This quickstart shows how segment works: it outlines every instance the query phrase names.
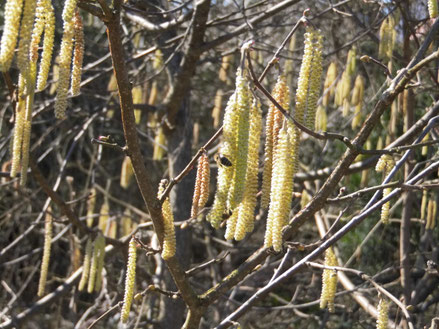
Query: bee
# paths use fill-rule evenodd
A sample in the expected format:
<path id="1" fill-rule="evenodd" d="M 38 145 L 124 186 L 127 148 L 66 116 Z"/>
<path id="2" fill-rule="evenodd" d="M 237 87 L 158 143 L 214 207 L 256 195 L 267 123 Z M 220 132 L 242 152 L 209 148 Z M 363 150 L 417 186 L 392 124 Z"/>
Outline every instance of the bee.
<path id="1" fill-rule="evenodd" d="M 218 165 L 226 167 L 231 167 L 233 165 L 231 161 L 224 155 L 220 153 L 217 153 L 214 158 Z"/>

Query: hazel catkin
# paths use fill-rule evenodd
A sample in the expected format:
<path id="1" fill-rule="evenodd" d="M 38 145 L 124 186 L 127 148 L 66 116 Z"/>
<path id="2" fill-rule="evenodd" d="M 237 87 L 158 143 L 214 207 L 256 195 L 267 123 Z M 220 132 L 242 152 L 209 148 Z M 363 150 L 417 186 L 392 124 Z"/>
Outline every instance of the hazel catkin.
<path id="1" fill-rule="evenodd" d="M 4 25 L 3 34 L 1 39 L 0 50 L 0 71 L 7 71 L 11 64 L 13 58 L 19 32 L 20 25 L 20 21 L 22 10 L 23 4 L 23 0 L 7 0 L 5 5 L 4 14 Z"/>
<path id="2" fill-rule="evenodd" d="M 126 274 L 125 286 L 125 290 L 123 304 L 121 312 L 121 321 L 125 324 L 128 320 L 129 314 L 131 307 L 132 302 L 135 288 L 136 262 L 137 254 L 136 243 L 133 237 L 129 242 L 128 253 L 128 260 Z"/>

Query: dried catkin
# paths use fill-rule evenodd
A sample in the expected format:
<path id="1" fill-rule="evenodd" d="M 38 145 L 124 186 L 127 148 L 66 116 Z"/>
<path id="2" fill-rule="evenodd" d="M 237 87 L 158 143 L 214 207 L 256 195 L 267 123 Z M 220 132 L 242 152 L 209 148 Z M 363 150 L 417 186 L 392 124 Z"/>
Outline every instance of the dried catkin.
<path id="1" fill-rule="evenodd" d="M 242 240 L 247 232 L 251 232 L 253 230 L 254 222 L 254 210 L 256 205 L 258 188 L 259 149 L 262 124 L 262 118 L 259 101 L 254 100 L 250 111 L 250 127 L 248 151 L 247 164 L 247 169 L 245 182 L 245 189 L 243 199 L 237 210 L 238 214 L 237 223 L 235 228 L 234 237 L 237 241 Z"/>
<path id="2" fill-rule="evenodd" d="M 379 329 L 387 329 L 388 327 L 388 303 L 385 299 L 381 298 L 380 298 L 378 306 L 378 318 L 376 324 L 376 328 Z"/>
<path id="3" fill-rule="evenodd" d="M 50 213 L 51 209 L 49 208 L 46 214 L 45 221 L 45 230 L 44 241 L 43 254 L 41 266 L 40 276 L 38 290 L 38 296 L 42 297 L 45 293 L 45 289 L 47 278 L 49 264 L 50 258 L 51 247 L 53 227 L 53 223 L 52 216 Z"/>
<path id="4" fill-rule="evenodd" d="M 41 57 L 40 65 L 37 78 L 37 90 L 40 91 L 46 87 L 49 71 L 50 69 L 54 43 L 55 21 L 54 9 L 50 0 L 42 0 L 42 6 L 44 9 L 44 28 L 43 51 Z"/>
<path id="5" fill-rule="evenodd" d="M 84 41 L 83 22 L 78 9 L 76 9 L 75 14 L 73 19 L 74 25 L 74 44 L 72 69 L 71 78 L 71 92 L 73 96 L 79 95 L 80 90 L 80 86 L 82 71 L 82 67 L 84 51 Z"/>
<path id="6" fill-rule="evenodd" d="M 121 322 L 126 323 L 129 317 L 130 310 L 133 298 L 135 287 L 136 265 L 137 252 L 136 249 L 136 241 L 132 238 L 129 243 L 128 254 L 128 260 L 126 274 L 125 287 L 125 291 L 123 304 L 121 312 Z"/>
<path id="7" fill-rule="evenodd" d="M 163 202 L 162 207 L 162 212 L 164 233 L 162 251 L 161 255 L 163 259 L 167 260 L 171 258 L 175 255 L 176 249 L 176 241 L 174 225 L 174 218 L 170 201 L 168 196 Z M 165 181 L 161 181 L 158 193 L 159 198 L 165 189 Z"/>
<path id="8" fill-rule="evenodd" d="M 383 172 L 383 176 L 385 177 L 389 174 L 392 169 L 394 165 L 394 161 L 391 155 L 385 154 L 380 157 L 380 158 L 377 163 L 376 168 L 375 168 L 377 172 Z M 389 223 L 389 219 L 390 201 L 389 201 L 382 205 L 381 214 L 381 220 L 383 224 L 387 224 Z M 391 188 L 385 188 L 383 191 L 383 198 L 384 198 L 388 195 L 389 195 L 392 190 Z"/>
<path id="9" fill-rule="evenodd" d="M 322 276 L 322 291 L 320 301 L 320 308 L 328 308 L 329 312 L 333 313 L 335 310 L 334 299 L 335 299 L 337 280 L 337 274 L 335 270 L 331 269 L 324 269 Z M 325 251 L 325 263 L 324 261 L 325 266 L 339 266 L 335 255 L 331 247 Z"/>
<path id="10" fill-rule="evenodd" d="M 19 31 L 21 14 L 22 12 L 23 0 L 7 0 L 5 5 L 4 14 L 4 25 L 3 34 L 1 39 L 0 50 L 0 71 L 7 71 L 11 64 L 13 58 L 18 36 Z"/>
<path id="11" fill-rule="evenodd" d="M 278 135 L 283 121 L 283 116 L 274 104 L 270 104 L 266 119 L 265 136 L 266 134 L 265 145 L 265 155 L 263 173 L 261 205 L 262 208 L 268 208 L 270 197 L 273 162 L 273 151 L 278 139 Z M 288 111 L 290 93 L 286 81 L 285 76 L 280 75 L 277 80 L 272 92 L 273 97 L 284 109 Z"/>
<path id="12" fill-rule="evenodd" d="M 86 246 L 84 254 L 82 275 L 78 286 L 78 290 L 81 291 L 84 289 L 88 282 L 90 272 L 90 268 L 93 249 L 93 242 L 91 237 L 90 236 L 87 240 Z"/>
<path id="13" fill-rule="evenodd" d="M 436 18 L 438 15 L 438 0 L 428 0 L 428 10 L 430 18 Z"/>

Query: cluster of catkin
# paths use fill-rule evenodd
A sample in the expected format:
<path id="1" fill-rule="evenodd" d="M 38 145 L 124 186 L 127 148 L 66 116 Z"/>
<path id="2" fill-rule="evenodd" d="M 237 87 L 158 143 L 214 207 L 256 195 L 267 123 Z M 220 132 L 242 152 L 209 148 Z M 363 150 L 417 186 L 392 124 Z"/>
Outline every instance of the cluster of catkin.
<path id="1" fill-rule="evenodd" d="M 384 19 L 381 25 L 379 33 L 380 42 L 379 45 L 379 58 L 389 61 L 391 60 L 393 52 L 395 45 L 397 32 L 395 26 L 396 25 L 394 17 L 390 15 Z"/>
<path id="2" fill-rule="evenodd" d="M 300 131 L 292 122 L 284 120 L 281 114 L 276 108 L 271 106 L 267 115 L 266 130 L 265 158 L 263 176 L 262 197 L 261 206 L 269 208 L 264 244 L 267 248 L 272 247 L 276 251 L 280 251 L 282 247 L 282 229 L 288 222 L 289 215 L 293 193 L 293 179 L 298 167 L 298 161 L 300 137 Z M 309 26 L 305 35 L 305 44 L 304 53 L 299 75 L 296 93 L 294 119 L 311 129 L 315 127 L 315 117 L 320 88 L 322 69 L 322 34 Z M 285 110 L 289 111 L 289 91 L 284 77 L 280 76 L 273 92 L 274 97 Z"/>
<path id="3" fill-rule="evenodd" d="M 99 233 L 94 240 L 90 236 L 87 240 L 86 246 L 84 254 L 83 267 L 82 275 L 78 287 L 78 291 L 83 291 L 87 284 L 87 292 L 91 293 L 94 291 L 100 291 L 102 284 L 102 273 L 104 265 L 105 251 L 105 238 L 103 234 Z"/>
<path id="4" fill-rule="evenodd" d="M 225 238 L 230 239 L 242 240 L 247 232 L 253 231 L 254 210 L 256 205 L 256 197 L 258 186 L 258 158 L 262 121 L 259 101 L 254 98 L 250 90 L 246 69 L 239 67 L 236 74 L 236 86 L 235 91 L 229 100 L 225 110 L 223 125 L 223 141 L 219 153 L 217 185 L 217 190 L 212 208 L 207 217 L 213 227 L 218 228 L 225 214 L 231 214 L 227 222 Z"/>
<path id="5" fill-rule="evenodd" d="M 168 196 L 166 197 L 162 204 L 162 208 L 163 226 L 164 232 L 162 250 L 161 254 L 163 259 L 167 260 L 171 258 L 175 255 L 176 249 L 176 241 L 174 223 L 174 218 L 170 201 Z M 158 195 L 159 199 L 165 190 L 167 184 L 167 180 L 162 180 L 159 186 Z"/>
<path id="6" fill-rule="evenodd" d="M 322 276 L 322 291 L 320 301 L 320 308 L 328 308 L 329 312 L 333 313 L 335 310 L 335 306 L 334 301 L 336 292 L 337 280 L 337 274 L 336 270 L 332 269 L 324 269 Z M 339 266 L 334 252 L 330 246 L 325 252 L 325 257 L 324 266 Z"/>
<path id="7" fill-rule="evenodd" d="M 383 172 L 383 176 L 386 177 L 394 167 L 394 160 L 392 156 L 388 154 L 383 154 L 380 158 L 377 163 L 376 168 L 375 168 L 377 172 Z M 389 223 L 389 219 L 390 201 L 382 205 L 381 214 L 381 220 L 383 224 L 387 224 Z M 389 195 L 392 189 L 390 188 L 385 188 L 383 191 L 383 198 L 384 198 L 388 195 Z"/>

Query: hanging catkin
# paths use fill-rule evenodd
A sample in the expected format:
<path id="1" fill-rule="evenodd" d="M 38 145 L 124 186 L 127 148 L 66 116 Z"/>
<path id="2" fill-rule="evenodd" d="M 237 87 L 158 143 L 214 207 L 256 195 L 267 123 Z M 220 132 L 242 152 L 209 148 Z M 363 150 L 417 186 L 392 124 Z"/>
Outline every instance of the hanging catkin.
<path id="1" fill-rule="evenodd" d="M 331 269 L 324 269 L 322 276 L 322 291 L 320 301 L 320 308 L 328 308 L 329 312 L 333 313 L 335 311 L 334 302 L 336 290 L 337 280 L 337 274 L 335 270 Z M 335 255 L 331 247 L 325 251 L 325 259 L 324 266 L 339 266 Z"/>
<path id="2" fill-rule="evenodd" d="M 75 14 L 73 19 L 74 29 L 74 42 L 73 57 L 71 77 L 71 92 L 73 96 L 79 95 L 82 71 L 82 67 L 84 51 L 84 41 L 83 22 L 78 9 L 76 9 Z"/>
<path id="3" fill-rule="evenodd" d="M 4 25 L 3 34 L 1 39 L 0 50 L 0 71 L 5 71 L 9 70 L 14 54 L 15 49 L 19 32 L 20 22 L 23 4 L 23 0 L 7 0 L 5 5 L 4 14 Z"/>
<path id="4" fill-rule="evenodd" d="M 51 208 L 49 207 L 46 214 L 45 221 L 45 231 L 44 240 L 43 255 L 41 265 L 40 277 L 39 281 L 38 292 L 38 296 L 42 297 L 45 293 L 45 289 L 47 278 L 50 258 L 51 246 L 52 241 L 53 223 L 51 212 Z"/>
<path id="5" fill-rule="evenodd" d="M 41 57 L 40 65 L 37 78 L 37 90 L 39 91 L 43 90 L 46 86 L 51 63 L 54 41 L 55 23 L 55 19 L 54 10 L 52 5 L 51 0 L 41 0 L 42 6 L 44 9 L 44 28 L 43 51 Z"/>
<path id="6" fill-rule="evenodd" d="M 191 211 L 191 217 L 196 218 L 198 214 L 199 209 L 203 208 L 207 201 L 209 193 L 210 173 L 210 169 L 208 156 L 204 151 L 198 160 L 198 165 L 195 186 L 194 190 L 193 201 Z"/>
<path id="7" fill-rule="evenodd" d="M 261 205 L 262 208 L 267 208 L 270 201 L 270 197 L 273 162 L 273 152 L 278 139 L 278 135 L 282 124 L 283 117 L 280 111 L 276 108 L 274 104 L 270 104 L 266 119 L 265 136 L 266 134 L 265 147 L 265 155 L 263 173 Z M 288 110 L 290 93 L 287 85 L 286 84 L 286 80 L 284 75 L 280 75 L 277 80 L 277 82 L 272 92 L 273 98 L 286 110 Z"/>
<path id="8" fill-rule="evenodd" d="M 377 163 L 376 168 L 375 168 L 377 172 L 383 172 L 383 176 L 386 177 L 390 172 L 394 166 L 394 161 L 392 156 L 387 154 L 383 154 L 380 158 Z M 381 214 L 381 220 L 383 224 L 389 224 L 389 220 L 390 200 L 382 205 Z M 391 188 L 385 188 L 383 191 L 383 198 L 384 198 L 388 195 L 389 195 L 392 190 Z"/>
<path id="9" fill-rule="evenodd" d="M 428 10 L 430 18 L 436 18 L 438 15 L 438 0 L 428 0 Z"/>
<path id="10" fill-rule="evenodd" d="M 379 329 L 387 329 L 388 327 L 388 302 L 384 299 L 380 297 L 379 303 L 378 306 L 378 318 L 376 324 L 376 328 Z"/>
<path id="11" fill-rule="evenodd" d="M 136 247 L 136 243 L 133 237 L 129 243 L 127 268 L 126 272 L 125 289 L 123 304 L 121 312 L 121 321 L 125 324 L 128 320 L 129 315 L 133 298 L 135 287 L 136 263 L 137 254 Z"/>
<path id="12" fill-rule="evenodd" d="M 171 204 L 168 196 L 163 202 L 162 207 L 162 212 L 164 233 L 161 257 L 166 260 L 174 256 L 176 251 L 176 242 L 174 224 L 174 219 Z M 164 191 L 166 186 L 167 180 L 163 180 L 160 184 L 158 194 L 159 198 Z"/>
<path id="13" fill-rule="evenodd" d="M 84 289 L 88 282 L 90 272 L 90 268 L 93 249 L 93 242 L 91 237 L 90 236 L 87 240 L 86 247 L 84 252 L 83 267 L 82 275 L 78 286 L 78 290 L 81 291 Z"/>

